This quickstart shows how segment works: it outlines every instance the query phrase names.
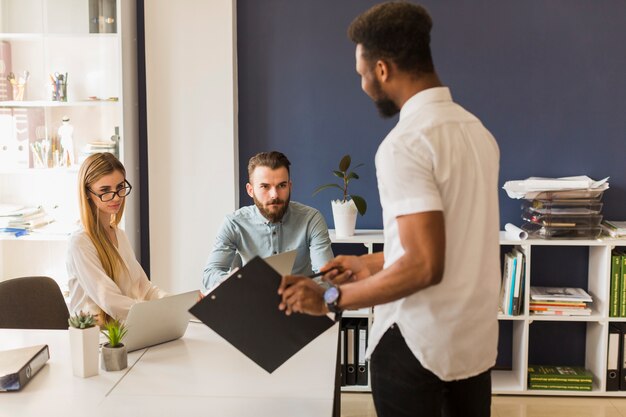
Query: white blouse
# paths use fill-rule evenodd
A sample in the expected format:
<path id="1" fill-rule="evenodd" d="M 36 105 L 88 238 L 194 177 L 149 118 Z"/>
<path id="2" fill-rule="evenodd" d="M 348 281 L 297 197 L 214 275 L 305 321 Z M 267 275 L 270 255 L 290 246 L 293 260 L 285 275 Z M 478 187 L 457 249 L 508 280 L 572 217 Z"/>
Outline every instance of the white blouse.
<path id="1" fill-rule="evenodd" d="M 70 297 L 70 309 L 72 314 L 82 311 L 98 315 L 103 312 L 114 318 L 125 320 L 131 306 L 137 302 L 161 298 L 169 295 L 150 282 L 143 269 L 136 258 L 127 236 L 123 230 L 117 228 L 116 233 L 119 253 L 124 262 L 126 268 L 122 268 L 115 283 L 105 272 L 94 245 L 85 231 L 82 227 L 70 236 L 66 264 Z"/>

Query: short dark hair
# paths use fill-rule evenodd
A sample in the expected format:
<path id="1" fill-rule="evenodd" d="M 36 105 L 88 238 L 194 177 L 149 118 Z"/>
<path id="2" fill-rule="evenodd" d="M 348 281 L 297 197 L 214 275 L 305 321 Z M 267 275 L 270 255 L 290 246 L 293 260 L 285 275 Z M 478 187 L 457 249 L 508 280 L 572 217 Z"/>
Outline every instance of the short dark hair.
<path id="1" fill-rule="evenodd" d="M 387 59 L 393 61 L 397 66 L 401 70 L 418 74 L 435 72 L 430 47 L 430 32 L 432 28 L 432 20 L 426 9 L 421 6 L 405 2 L 388 2 L 374 6 L 355 18 L 348 30 L 348 36 L 354 43 L 362 45 L 364 57 L 371 64 L 380 59 Z"/>
<path id="2" fill-rule="evenodd" d="M 291 164 L 287 157 L 283 153 L 276 151 L 272 151 L 270 152 L 262 152 L 257 154 L 250 158 L 248 165 L 249 182 L 251 182 L 252 172 L 259 166 L 268 167 L 273 170 L 283 167 L 287 169 L 288 175 L 290 172 L 289 168 Z"/>

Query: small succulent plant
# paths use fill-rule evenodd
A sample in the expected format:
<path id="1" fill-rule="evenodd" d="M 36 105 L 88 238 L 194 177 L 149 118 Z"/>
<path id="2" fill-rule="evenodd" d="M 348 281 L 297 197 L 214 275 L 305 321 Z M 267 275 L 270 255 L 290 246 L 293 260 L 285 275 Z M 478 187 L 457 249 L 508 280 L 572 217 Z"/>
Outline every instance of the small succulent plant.
<path id="1" fill-rule="evenodd" d="M 79 329 L 84 329 L 94 327 L 96 323 L 95 315 L 81 311 L 68 319 L 68 324 L 72 327 Z"/>
<path id="2" fill-rule="evenodd" d="M 127 332 L 127 329 L 124 323 L 117 319 L 110 319 L 105 323 L 101 332 L 103 334 L 107 337 L 108 342 L 108 346 L 114 348 L 120 346 L 122 340 L 125 336 Z"/>

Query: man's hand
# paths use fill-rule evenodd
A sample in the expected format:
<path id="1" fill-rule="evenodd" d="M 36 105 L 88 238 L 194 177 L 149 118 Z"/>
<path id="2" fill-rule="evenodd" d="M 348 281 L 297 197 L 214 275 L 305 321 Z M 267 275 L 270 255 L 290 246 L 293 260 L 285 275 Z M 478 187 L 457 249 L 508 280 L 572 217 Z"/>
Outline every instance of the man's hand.
<path id="1" fill-rule="evenodd" d="M 279 305 L 279 309 L 285 311 L 286 315 L 290 315 L 294 312 L 320 316 L 329 313 L 323 298 L 325 289 L 307 277 L 287 275 L 283 277 L 277 294 L 282 295 L 282 301 Z"/>
<path id="2" fill-rule="evenodd" d="M 323 276 L 323 279 L 335 285 L 339 285 L 344 283 L 362 279 L 369 277 L 372 274 L 358 256 L 338 256 L 320 268 L 320 272 L 330 271 Z"/>

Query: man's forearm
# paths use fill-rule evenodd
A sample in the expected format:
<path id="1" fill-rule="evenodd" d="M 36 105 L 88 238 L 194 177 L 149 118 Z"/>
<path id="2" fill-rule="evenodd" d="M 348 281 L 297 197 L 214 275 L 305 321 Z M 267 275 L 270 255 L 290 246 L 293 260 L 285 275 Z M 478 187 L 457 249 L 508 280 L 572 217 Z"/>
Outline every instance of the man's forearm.
<path id="1" fill-rule="evenodd" d="M 359 257 L 359 258 L 365 265 L 372 275 L 382 270 L 384 265 L 384 252 L 375 252 L 377 253 L 363 255 Z"/>

